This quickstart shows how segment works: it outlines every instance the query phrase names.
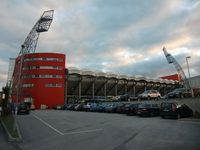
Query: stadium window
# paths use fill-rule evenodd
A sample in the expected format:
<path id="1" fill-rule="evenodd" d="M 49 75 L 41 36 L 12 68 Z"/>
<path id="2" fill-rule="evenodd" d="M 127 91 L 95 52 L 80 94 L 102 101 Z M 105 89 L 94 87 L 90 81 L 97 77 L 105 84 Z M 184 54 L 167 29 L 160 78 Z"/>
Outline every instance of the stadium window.
<path id="1" fill-rule="evenodd" d="M 58 84 L 52 83 L 54 84 L 45 84 L 45 87 L 62 87 L 62 84 Z"/>
<path id="2" fill-rule="evenodd" d="M 22 87 L 27 88 L 33 87 L 35 85 L 33 84 L 22 84 Z"/>

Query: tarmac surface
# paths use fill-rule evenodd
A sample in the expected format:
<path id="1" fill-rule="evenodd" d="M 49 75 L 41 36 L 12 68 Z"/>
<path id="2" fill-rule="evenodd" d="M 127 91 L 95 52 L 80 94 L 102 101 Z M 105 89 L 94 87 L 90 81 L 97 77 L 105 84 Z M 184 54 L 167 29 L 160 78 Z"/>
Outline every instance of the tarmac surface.
<path id="1" fill-rule="evenodd" d="M 9 142 L 8 141 L 7 135 L 5 133 L 5 131 L 4 131 L 2 126 L 0 122 L 0 150 L 15 150 L 14 146 L 13 148 L 13 143 Z"/>
<path id="2" fill-rule="evenodd" d="M 175 150 L 179 149 L 184 150 L 199 150 L 200 128 L 200 122 L 182 121 L 171 119 L 162 119 L 159 117 L 147 117 L 129 116 L 122 114 L 101 113 L 87 112 L 80 112 L 61 110 L 35 110 L 37 111 L 32 111 L 30 115 L 18 115 L 17 118 L 22 135 L 23 141 L 12 146 L 8 143 L 9 146 L 6 149 L 0 145 L 0 149 L 5 150 L 10 150 L 10 146 L 18 150 L 81 150 L 145 150 Z"/>

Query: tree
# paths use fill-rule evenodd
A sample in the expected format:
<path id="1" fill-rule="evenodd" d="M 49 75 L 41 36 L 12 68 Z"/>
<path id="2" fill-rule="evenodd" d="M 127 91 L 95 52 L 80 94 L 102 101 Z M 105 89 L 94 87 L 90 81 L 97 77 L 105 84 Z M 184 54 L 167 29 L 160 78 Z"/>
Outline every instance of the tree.
<path id="1" fill-rule="evenodd" d="M 9 99 L 10 89 L 9 85 L 6 85 L 6 86 L 2 88 L 3 94 L 4 94 L 4 98 L 2 100 L 2 106 L 4 112 L 8 106 Z"/>

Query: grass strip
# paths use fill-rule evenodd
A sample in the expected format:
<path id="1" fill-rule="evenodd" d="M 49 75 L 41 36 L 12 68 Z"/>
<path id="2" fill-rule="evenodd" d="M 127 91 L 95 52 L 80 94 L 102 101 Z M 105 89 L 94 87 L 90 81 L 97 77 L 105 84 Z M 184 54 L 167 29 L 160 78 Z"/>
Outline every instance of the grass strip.
<path id="1" fill-rule="evenodd" d="M 6 116 L 1 116 L 1 119 L 4 123 L 7 129 L 7 130 L 13 138 L 19 138 L 19 136 L 17 128 L 15 126 L 15 121 L 13 115 L 8 115 Z"/>

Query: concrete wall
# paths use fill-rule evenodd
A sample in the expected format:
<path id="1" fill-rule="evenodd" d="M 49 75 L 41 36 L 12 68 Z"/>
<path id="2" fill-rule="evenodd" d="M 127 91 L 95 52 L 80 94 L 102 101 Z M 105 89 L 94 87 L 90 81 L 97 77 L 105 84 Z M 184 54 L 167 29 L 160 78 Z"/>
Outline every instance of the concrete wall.
<path id="1" fill-rule="evenodd" d="M 193 88 L 200 88 L 200 75 L 198 76 L 197 76 L 190 78 L 189 79 L 190 86 Z"/>
<path id="2" fill-rule="evenodd" d="M 132 103 L 137 103 L 139 102 L 144 103 L 142 102 L 146 103 L 145 102 L 151 103 L 155 103 L 160 105 L 162 102 L 177 102 L 179 104 L 185 104 L 190 107 L 193 111 L 195 114 L 196 110 L 199 114 L 200 112 L 200 97 L 195 97 L 197 98 L 188 98 L 178 99 L 162 100 L 156 100 L 146 101 L 148 100 L 140 101 L 135 101 Z"/>

